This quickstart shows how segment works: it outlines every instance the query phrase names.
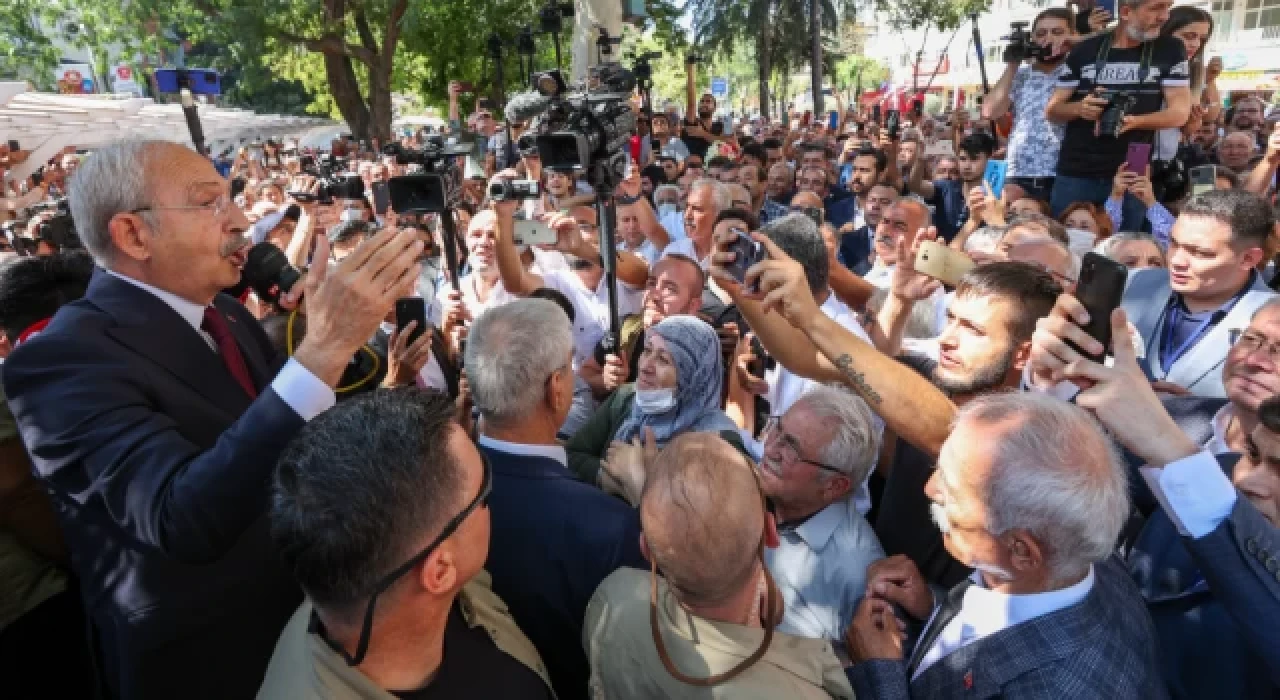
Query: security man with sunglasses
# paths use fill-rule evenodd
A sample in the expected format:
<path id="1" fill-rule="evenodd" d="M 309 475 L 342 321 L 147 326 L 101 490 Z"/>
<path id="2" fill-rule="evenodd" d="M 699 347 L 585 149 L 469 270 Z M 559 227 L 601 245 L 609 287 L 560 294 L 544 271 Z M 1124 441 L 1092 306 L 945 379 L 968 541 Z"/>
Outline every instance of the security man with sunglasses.
<path id="1" fill-rule="evenodd" d="M 309 424 L 282 456 L 274 481 L 271 517 L 273 539 L 308 598 L 283 630 L 258 697 L 264 699 L 305 697 L 428 700 L 438 698 L 553 698 L 549 678 L 538 654 L 492 589 L 483 567 L 489 546 L 492 468 L 454 419 L 453 402 L 445 395 L 411 388 L 370 393 L 342 404 Z"/>

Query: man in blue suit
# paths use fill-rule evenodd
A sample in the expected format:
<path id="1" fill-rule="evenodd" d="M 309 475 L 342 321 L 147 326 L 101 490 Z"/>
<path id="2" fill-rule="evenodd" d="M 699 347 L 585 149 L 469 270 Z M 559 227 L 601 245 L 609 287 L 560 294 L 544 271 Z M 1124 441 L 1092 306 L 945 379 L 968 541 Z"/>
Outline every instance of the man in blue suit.
<path id="1" fill-rule="evenodd" d="M 1265 256 L 1266 244 L 1274 229 L 1275 219 L 1268 202 L 1252 193 L 1237 189 L 1212 191 L 1192 198 L 1182 210 L 1171 231 L 1168 268 L 1153 268 L 1131 272 L 1122 305 L 1142 339 L 1144 351 L 1140 355 L 1150 378 L 1180 385 L 1196 396 L 1225 398 L 1221 369 L 1230 345 L 1229 331 L 1244 327 L 1257 308 L 1274 296 L 1256 269 Z"/>
<path id="2" fill-rule="evenodd" d="M 220 290 L 237 284 L 245 258 L 247 221 L 230 200 L 229 185 L 203 156 L 170 142 L 123 142 L 96 151 L 76 172 L 70 205 L 78 232 L 98 265 L 84 298 L 61 308 L 43 332 L 17 348 L 4 364 L 3 385 L 37 474 L 51 490 L 101 653 L 108 692 L 122 698 L 242 698 L 256 693 L 280 629 L 301 598 L 269 543 L 265 519 L 269 476 L 280 450 L 305 422 L 335 403 L 334 388 L 355 350 L 368 339 L 402 290 L 412 286 L 421 249 L 412 232 L 380 234 L 328 274 L 320 264 L 306 282 L 309 334 L 282 368 L 255 318 Z M 326 261 L 329 250 L 322 237 L 316 255 Z"/>
<path id="3" fill-rule="evenodd" d="M 494 591 L 507 603 L 514 618 L 541 654 L 560 700 L 586 700 L 589 669 L 581 638 L 587 604 L 602 580 L 621 566 L 647 567 L 639 548 L 639 514 L 624 502 L 574 478 L 567 466 L 567 455 L 555 437 L 570 408 L 574 396 L 573 343 L 569 319 L 555 303 L 540 299 L 524 299 L 490 309 L 476 320 L 469 332 L 465 363 L 471 391 L 484 423 L 479 443 L 494 468 L 490 505 L 492 537 L 486 568 L 492 575 Z"/>
<path id="4" fill-rule="evenodd" d="M 1059 371 L 1091 388 L 1077 395 L 1076 402 L 1093 410 L 1104 425 L 1144 466 L 1140 477 L 1158 505 L 1132 539 L 1127 555 L 1129 569 L 1151 611 L 1160 639 L 1163 674 L 1171 694 L 1177 698 L 1259 698 L 1280 695 L 1280 531 L 1280 380 L 1280 300 L 1271 300 L 1259 310 L 1247 328 L 1238 333 L 1226 361 L 1223 379 L 1230 401 L 1218 414 L 1209 439 L 1193 438 L 1163 407 L 1141 370 L 1129 343 L 1117 343 L 1113 368 L 1086 361 L 1059 340 L 1088 344 L 1086 336 L 1066 318 L 1078 318 L 1079 304 L 1065 295 L 1037 333 L 1031 366 L 1040 373 Z M 1113 336 L 1125 339 L 1123 314 L 1113 317 Z"/>
<path id="5" fill-rule="evenodd" d="M 946 594 L 935 595 L 909 558 L 898 556 L 875 563 L 868 570 L 868 590 L 845 637 L 853 666 L 847 671 L 856 696 L 881 699 L 1002 697 L 1007 698 L 1147 699 L 1163 697 L 1152 624 L 1135 587 L 1111 554 L 1130 507 L 1124 467 L 1094 420 L 1078 407 L 1040 393 L 999 393 L 977 397 L 961 407 L 925 490 L 932 502 L 932 514 L 949 552 L 976 572 Z M 924 626 L 913 644 L 904 647 L 894 606 Z"/>

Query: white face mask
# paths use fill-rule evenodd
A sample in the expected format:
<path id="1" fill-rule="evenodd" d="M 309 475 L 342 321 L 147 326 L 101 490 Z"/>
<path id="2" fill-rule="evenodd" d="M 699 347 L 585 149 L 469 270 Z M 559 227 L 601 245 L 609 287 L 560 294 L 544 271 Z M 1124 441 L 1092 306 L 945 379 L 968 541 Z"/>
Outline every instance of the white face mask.
<path id="1" fill-rule="evenodd" d="M 665 202 L 659 205 L 659 212 L 660 216 L 663 216 L 677 212 L 678 208 L 674 203 Z"/>
<path id="2" fill-rule="evenodd" d="M 635 393 L 635 403 L 642 413 L 649 415 L 657 415 L 665 413 L 675 408 L 677 402 L 673 388 L 647 390 L 638 388 Z"/>

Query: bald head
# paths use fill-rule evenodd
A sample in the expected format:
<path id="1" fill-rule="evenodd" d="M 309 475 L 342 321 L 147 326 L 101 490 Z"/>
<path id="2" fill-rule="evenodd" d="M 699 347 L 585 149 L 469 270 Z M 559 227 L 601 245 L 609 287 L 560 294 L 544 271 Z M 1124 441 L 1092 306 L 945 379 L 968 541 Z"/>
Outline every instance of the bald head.
<path id="1" fill-rule="evenodd" d="M 908 235 L 914 237 L 916 231 L 928 225 L 930 218 L 930 212 L 927 205 L 917 199 L 909 197 L 903 197 L 890 205 L 890 210 L 897 208 L 908 225 Z"/>
<path id="2" fill-rule="evenodd" d="M 813 192 L 807 190 L 798 192 L 791 200 L 791 206 L 796 207 L 807 207 L 823 209 L 823 202 L 821 198 Z"/>
<path id="3" fill-rule="evenodd" d="M 667 445 L 652 468 L 641 499 L 640 516 L 647 550 L 683 603 L 709 606 L 723 601 L 751 582 L 759 564 L 758 554 L 766 523 L 760 490 L 752 468 L 744 456 L 716 434 L 683 433 Z"/>

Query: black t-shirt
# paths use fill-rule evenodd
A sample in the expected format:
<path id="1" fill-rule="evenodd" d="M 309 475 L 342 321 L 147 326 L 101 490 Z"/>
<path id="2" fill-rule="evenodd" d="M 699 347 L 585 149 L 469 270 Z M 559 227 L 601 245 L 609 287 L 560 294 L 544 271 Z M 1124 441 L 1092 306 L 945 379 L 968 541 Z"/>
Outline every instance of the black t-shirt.
<path id="1" fill-rule="evenodd" d="M 1099 87 L 1111 91 L 1132 93 L 1138 101 L 1126 114 L 1141 115 L 1160 111 L 1164 105 L 1163 88 L 1189 86 L 1189 69 L 1182 41 L 1172 37 L 1163 37 L 1139 46 L 1125 49 L 1110 48 L 1107 52 L 1100 76 L 1095 76 L 1097 60 L 1105 39 L 1110 44 L 1112 35 L 1106 34 L 1086 40 L 1071 51 L 1066 60 L 1067 70 L 1058 78 L 1057 87 L 1074 89 L 1071 101 L 1079 101 Z M 1111 179 L 1126 157 L 1129 143 L 1150 143 L 1154 137 L 1153 131 L 1129 131 L 1114 139 L 1095 136 L 1096 121 L 1074 119 L 1067 124 L 1060 151 L 1057 174 L 1067 176 Z M 1142 58 L 1149 46 L 1150 55 L 1145 79 L 1140 82 Z"/>
<path id="2" fill-rule="evenodd" d="M 930 513 L 930 501 L 923 489 L 935 469 L 935 459 L 901 439 L 897 439 L 893 467 L 887 479 L 877 507 L 878 511 L 874 528 L 887 556 L 902 554 L 913 560 L 928 583 L 950 588 L 969 575 L 971 570 L 953 558 L 945 548 L 941 533 L 933 522 Z M 900 361 L 930 380 L 937 363 L 926 357 L 910 354 L 899 357 Z"/>
<path id="3" fill-rule="evenodd" d="M 468 627 L 456 602 L 450 611 L 445 632 L 443 659 L 435 677 L 427 687 L 415 691 L 395 692 L 395 696 L 404 700 L 425 700 L 467 698 L 505 698 L 549 700 L 552 696 L 549 688 L 536 673 L 498 648 L 483 627 Z"/>
<path id="4" fill-rule="evenodd" d="M 703 125 L 697 121 L 686 120 L 684 123 L 685 128 L 682 133 L 681 139 L 688 149 L 691 155 L 697 155 L 705 162 L 706 154 L 710 147 L 711 141 L 704 138 L 688 135 L 688 127 L 698 127 Z M 710 133 L 710 129 L 703 126 L 704 130 Z"/>

